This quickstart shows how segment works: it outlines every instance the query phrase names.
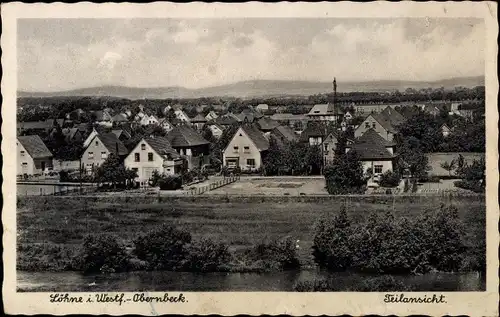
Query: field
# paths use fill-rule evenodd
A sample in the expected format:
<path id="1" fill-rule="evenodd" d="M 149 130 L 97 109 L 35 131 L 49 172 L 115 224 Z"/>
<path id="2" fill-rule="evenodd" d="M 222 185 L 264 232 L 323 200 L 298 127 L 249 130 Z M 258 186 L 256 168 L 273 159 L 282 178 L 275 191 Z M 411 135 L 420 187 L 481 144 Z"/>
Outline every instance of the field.
<path id="1" fill-rule="evenodd" d="M 17 213 L 18 235 L 18 246 L 27 251 L 20 251 L 18 262 L 22 269 L 26 269 L 23 264 L 31 262 L 33 256 L 46 263 L 39 264 L 39 270 L 61 270 L 51 259 L 36 255 L 34 251 L 29 252 L 35 245 L 58 246 L 70 253 L 74 252 L 88 233 L 113 233 L 120 237 L 126 244 L 139 235 L 161 224 L 171 224 L 188 230 L 194 238 L 208 237 L 228 244 L 232 250 L 246 248 L 266 240 L 290 236 L 298 241 L 300 260 L 304 266 L 312 265 L 311 249 L 314 225 L 318 218 L 326 213 L 334 213 L 344 204 L 352 221 L 356 222 L 366 218 L 371 212 L 382 213 L 392 209 L 396 217 L 403 216 L 414 217 L 426 210 L 437 210 L 441 203 L 451 202 L 458 208 L 461 219 L 465 225 L 464 240 L 471 245 L 476 246 L 484 243 L 485 221 L 485 207 L 484 196 L 462 197 L 445 197 L 434 196 L 418 198 L 414 197 L 371 197 L 363 196 L 346 198 L 327 196 L 323 198 L 291 197 L 225 198 L 202 196 L 189 198 L 143 197 L 81 197 L 19 197 Z"/>
<path id="2" fill-rule="evenodd" d="M 325 188 L 325 181 L 324 177 L 257 177 L 248 177 L 242 176 L 239 181 L 206 193 L 219 195 L 223 194 L 228 195 L 276 195 L 281 196 L 286 195 L 297 196 L 301 194 L 311 195 L 328 194 Z"/>

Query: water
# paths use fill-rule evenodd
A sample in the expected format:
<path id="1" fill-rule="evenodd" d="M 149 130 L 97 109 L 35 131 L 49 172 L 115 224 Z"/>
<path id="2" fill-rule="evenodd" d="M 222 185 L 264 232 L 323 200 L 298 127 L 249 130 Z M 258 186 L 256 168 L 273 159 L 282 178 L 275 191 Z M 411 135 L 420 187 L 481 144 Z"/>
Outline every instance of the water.
<path id="1" fill-rule="evenodd" d="M 159 271 L 147 272 L 137 272 L 91 275 L 86 275 L 76 272 L 17 272 L 17 285 L 18 291 L 47 292 L 59 292 L 88 291 L 92 292 L 107 291 L 243 291 L 293 291 L 293 287 L 296 282 L 320 278 L 332 278 L 340 288 L 358 284 L 367 278 L 367 275 L 352 273 L 331 273 L 316 271 L 295 271 L 264 273 L 220 273 L 163 272 Z M 485 291 L 485 274 L 471 273 L 430 273 L 425 275 L 413 276 L 394 276 L 395 279 L 405 284 L 416 287 L 416 291 Z"/>

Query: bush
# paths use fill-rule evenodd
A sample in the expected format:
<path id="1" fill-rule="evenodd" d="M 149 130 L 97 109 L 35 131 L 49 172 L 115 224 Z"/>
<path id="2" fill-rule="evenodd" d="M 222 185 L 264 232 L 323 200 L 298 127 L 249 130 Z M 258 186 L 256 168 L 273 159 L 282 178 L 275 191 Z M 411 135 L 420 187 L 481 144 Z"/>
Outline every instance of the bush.
<path id="1" fill-rule="evenodd" d="M 290 237 L 270 242 L 263 242 L 244 252 L 238 262 L 243 263 L 247 267 L 249 267 L 261 272 L 266 271 L 279 271 L 300 268 L 300 263 L 296 251 L 296 247 L 294 241 Z"/>
<path id="2" fill-rule="evenodd" d="M 352 231 L 344 206 L 337 215 L 333 218 L 322 218 L 316 225 L 313 243 L 313 255 L 316 263 L 322 267 L 326 267 L 330 270 L 337 271 L 343 271 L 350 267 L 352 259 L 352 249 L 349 245 L 350 241 L 349 241 Z"/>
<path id="3" fill-rule="evenodd" d="M 365 192 L 366 188 L 366 179 L 363 173 L 363 168 L 358 156 L 354 153 L 348 152 L 347 154 L 336 157 L 330 165 L 325 167 L 324 172 L 326 183 L 326 188 L 329 194 L 337 195 L 348 194 L 360 194 Z"/>
<path id="4" fill-rule="evenodd" d="M 158 173 L 157 171 L 154 171 L 149 181 L 150 186 L 155 187 L 159 187 L 161 191 L 162 190 L 176 190 L 182 188 L 182 181 L 181 177 L 177 176 L 172 176 Z"/>
<path id="5" fill-rule="evenodd" d="M 59 245 L 50 243 L 30 244 L 18 243 L 17 248 L 17 257 L 16 266 L 17 270 L 32 271 L 38 272 L 43 271 L 61 271 L 73 269 L 73 259 L 77 253 L 75 249 L 64 245 Z"/>
<path id="6" fill-rule="evenodd" d="M 140 236 L 134 241 L 135 247 L 134 253 L 137 255 L 138 259 L 146 261 L 148 269 L 159 270 L 170 270 L 172 271 L 181 270 L 185 268 L 188 262 L 188 245 L 191 241 L 191 235 L 186 231 L 178 229 L 168 225 L 164 225 L 156 229 L 149 231 L 147 234 Z"/>
<path id="7" fill-rule="evenodd" d="M 401 177 L 398 173 L 390 171 L 387 171 L 381 175 L 380 180 L 380 186 L 385 187 L 396 187 L 398 186 L 401 179 Z"/>
<path id="8" fill-rule="evenodd" d="M 455 272 L 464 267 L 482 267 L 480 252 L 469 255 L 467 261 L 463 261 L 467 250 L 462 239 L 463 231 L 455 206 L 443 206 L 437 212 L 432 210 L 415 219 L 408 219 L 404 217 L 396 220 L 391 213 L 387 213 L 383 216 L 372 214 L 365 223 L 361 223 L 354 225 L 350 224 L 343 210 L 333 219 L 323 219 L 316 225 L 313 246 L 313 255 L 319 266 L 334 271 L 352 270 L 370 273 L 383 273 L 406 274 L 413 272 L 423 273 L 433 270 Z"/>
<path id="9" fill-rule="evenodd" d="M 116 236 L 104 234 L 100 234 L 98 235 L 90 235 L 85 238 L 83 242 L 83 247 L 81 252 L 74 260 L 74 266 L 84 271 L 84 273 L 109 272 L 121 272 L 127 270 L 127 268 L 129 257 L 123 245 L 119 243 Z"/>
<path id="10" fill-rule="evenodd" d="M 211 272 L 220 270 L 221 266 L 228 264 L 232 255 L 228 252 L 228 246 L 222 243 L 216 243 L 209 239 L 203 239 L 194 243 L 188 247 L 188 256 L 187 263 L 188 270 L 196 272 Z"/>
<path id="11" fill-rule="evenodd" d="M 301 292 L 330 292 L 334 291 L 377 292 L 391 292 L 414 291 L 413 287 L 409 286 L 402 282 L 396 280 L 393 276 L 387 275 L 381 276 L 367 276 L 358 282 L 353 282 L 346 288 L 340 285 L 333 280 L 327 279 L 315 279 L 307 281 L 300 281 L 294 285 L 294 291 Z"/>

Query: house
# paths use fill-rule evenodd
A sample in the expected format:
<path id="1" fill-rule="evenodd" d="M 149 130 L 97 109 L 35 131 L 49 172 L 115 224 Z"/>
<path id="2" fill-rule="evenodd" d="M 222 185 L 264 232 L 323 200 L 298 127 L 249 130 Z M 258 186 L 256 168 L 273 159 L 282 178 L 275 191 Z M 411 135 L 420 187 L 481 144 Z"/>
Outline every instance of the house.
<path id="1" fill-rule="evenodd" d="M 348 122 L 352 120 L 353 119 L 353 115 L 348 111 L 346 111 L 343 118 L 344 118 L 344 120 Z"/>
<path id="2" fill-rule="evenodd" d="M 385 139 L 388 141 L 392 141 L 397 131 L 397 126 L 402 123 L 407 119 L 394 109 L 390 107 L 386 107 L 382 112 L 369 114 L 361 124 L 356 128 L 355 133 L 355 138 L 359 138 L 361 136 L 367 131 L 371 129 L 375 130 L 378 133 Z"/>
<path id="3" fill-rule="evenodd" d="M 98 124 L 111 127 L 112 125 L 112 117 L 108 111 L 104 110 L 100 110 L 92 112 L 92 114 L 95 118 L 95 122 Z"/>
<path id="4" fill-rule="evenodd" d="M 176 118 L 182 122 L 186 122 L 189 123 L 190 121 L 190 119 L 186 113 L 181 109 L 177 109 L 176 111 L 175 109 L 175 114 Z"/>
<path id="5" fill-rule="evenodd" d="M 134 118 L 134 121 L 139 122 L 141 121 L 144 116 L 147 116 L 146 112 L 142 109 L 138 112 L 137 113 Z"/>
<path id="6" fill-rule="evenodd" d="M 66 114 L 66 119 L 71 120 L 79 120 L 85 113 L 85 111 L 80 108 L 78 108 Z"/>
<path id="7" fill-rule="evenodd" d="M 311 121 L 307 125 L 305 129 L 301 132 L 299 141 L 304 143 L 308 143 L 311 146 L 316 146 L 322 144 L 324 138 L 326 133 L 326 129 L 318 122 Z"/>
<path id="8" fill-rule="evenodd" d="M 159 122 L 158 118 L 154 115 L 143 114 L 145 115 L 139 120 L 140 125 L 145 126 L 149 125 L 158 124 Z"/>
<path id="9" fill-rule="evenodd" d="M 17 162 L 18 166 L 16 171 L 17 175 L 31 175 L 42 174 L 44 171 L 53 169 L 53 155 L 38 135 L 29 135 L 27 136 L 21 136 L 17 137 Z"/>
<path id="10" fill-rule="evenodd" d="M 269 141 L 259 129 L 253 125 L 247 124 L 243 124 L 236 132 L 223 152 L 223 165 L 229 167 L 235 167 L 239 166 L 242 170 L 253 170 L 258 169 L 262 166 L 263 158 L 269 147 Z"/>
<path id="11" fill-rule="evenodd" d="M 207 118 L 207 121 L 214 120 L 219 116 L 213 111 L 210 111 L 205 117 L 206 120 Z"/>
<path id="12" fill-rule="evenodd" d="M 85 149 L 81 157 L 81 167 L 89 174 L 93 173 L 96 168 L 104 163 L 109 155 L 115 155 L 123 159 L 128 153 L 127 149 L 114 133 L 97 133 L 91 140 L 87 147 Z"/>
<path id="13" fill-rule="evenodd" d="M 441 125 L 440 129 L 442 133 L 443 136 L 446 137 L 451 133 L 451 129 L 445 124 L 444 124 L 442 125 Z"/>
<path id="14" fill-rule="evenodd" d="M 201 135 L 188 125 L 180 125 L 173 128 L 166 136 L 172 147 L 187 160 L 187 169 L 200 168 L 204 165 L 209 164 L 209 151 L 210 143 L 201 136 Z"/>
<path id="15" fill-rule="evenodd" d="M 132 138 L 131 133 L 128 129 L 114 129 L 110 132 L 116 135 L 119 140 L 123 142 Z"/>
<path id="16" fill-rule="evenodd" d="M 474 117 L 474 113 L 476 112 L 483 111 L 484 113 L 484 108 L 481 108 L 479 104 L 469 103 L 465 103 L 467 104 L 462 104 L 459 106 L 458 113 L 461 116 L 467 119 L 472 121 Z"/>
<path id="17" fill-rule="evenodd" d="M 322 148 L 323 161 L 325 165 L 331 163 L 335 157 L 335 154 L 337 149 L 338 143 L 338 139 L 339 137 L 337 133 L 333 132 L 329 134 L 328 134 L 323 141 L 321 146 Z"/>
<path id="18" fill-rule="evenodd" d="M 239 123 L 239 120 L 236 119 L 235 116 L 230 113 L 219 117 L 215 119 L 215 122 L 224 128 L 226 128 L 228 127 Z"/>
<path id="19" fill-rule="evenodd" d="M 276 121 L 282 124 L 286 124 L 293 128 L 296 131 L 302 131 L 305 127 L 308 121 L 308 118 L 304 115 L 300 114 L 284 113 L 277 113 L 270 116 L 271 119 Z"/>
<path id="20" fill-rule="evenodd" d="M 298 141 L 298 136 L 294 131 L 293 129 L 288 126 L 282 126 L 280 125 L 273 129 L 270 133 L 270 134 L 277 142 L 279 146 L 284 146 L 285 144 Z"/>
<path id="21" fill-rule="evenodd" d="M 434 116 L 436 116 L 440 115 L 440 113 L 444 112 L 448 113 L 451 111 L 451 107 L 450 105 L 439 103 L 441 104 L 433 104 L 425 105 L 423 109 L 426 112 Z"/>
<path id="22" fill-rule="evenodd" d="M 326 104 L 318 104 L 314 105 L 307 115 L 310 120 L 321 121 L 327 121 L 336 122 L 342 119 L 343 115 L 343 111 L 339 107 L 335 107 L 333 103 Z"/>
<path id="23" fill-rule="evenodd" d="M 57 126 L 62 127 L 64 123 L 65 119 L 48 119 L 44 121 L 35 121 L 17 122 L 17 127 L 18 135 L 26 131 L 30 131 L 30 133 L 35 134 L 50 134 Z"/>
<path id="24" fill-rule="evenodd" d="M 256 110 L 261 113 L 264 113 L 268 111 L 269 110 L 269 106 L 266 104 L 260 104 L 256 106 Z"/>
<path id="25" fill-rule="evenodd" d="M 356 138 L 352 144 L 346 144 L 346 152 L 352 151 L 356 152 L 363 166 L 364 173 L 367 173 L 368 169 L 371 169 L 373 176 L 378 176 L 388 171 L 392 172 L 396 157 L 394 154 L 394 143 L 385 139 L 376 131 L 372 127 L 364 132 L 360 137 Z"/>
<path id="26" fill-rule="evenodd" d="M 106 131 L 107 130 L 103 128 L 98 126 L 94 126 L 92 129 L 92 131 L 90 133 L 84 141 L 83 146 L 83 148 L 86 148 L 90 143 L 95 136 L 100 133 L 105 133 Z"/>
<path id="27" fill-rule="evenodd" d="M 128 122 L 128 119 L 126 114 L 124 113 L 119 113 L 115 115 L 111 118 L 112 123 L 116 125 L 119 125 Z"/>
<path id="28" fill-rule="evenodd" d="M 136 171 L 138 176 L 137 180 L 143 182 L 150 179 L 154 171 L 167 175 L 173 175 L 181 173 L 184 165 L 184 161 L 176 150 L 174 150 L 166 137 L 144 137 L 127 156 L 124 161 L 125 167 Z"/>
<path id="29" fill-rule="evenodd" d="M 237 118 L 239 122 L 253 123 L 255 121 L 263 117 L 263 114 L 259 112 L 258 112 L 252 108 L 247 108 L 243 110 L 242 110 L 240 114 L 237 115 Z"/>
<path id="30" fill-rule="evenodd" d="M 167 118 L 161 118 L 158 123 L 161 128 L 165 131 L 168 132 L 172 130 L 174 126 L 173 125 L 171 122 L 169 122 Z"/>
<path id="31" fill-rule="evenodd" d="M 274 129 L 280 125 L 278 122 L 273 120 L 268 117 L 263 117 L 259 119 L 258 118 L 257 124 L 258 128 L 263 132 L 270 132 Z"/>
<path id="32" fill-rule="evenodd" d="M 211 130 L 212 134 L 215 138 L 219 138 L 222 136 L 224 129 L 222 126 L 214 121 L 212 121 L 207 123 L 208 128 Z"/>
<path id="33" fill-rule="evenodd" d="M 68 142 L 82 142 L 84 138 L 83 132 L 79 130 L 79 129 L 75 127 L 76 128 L 66 128 L 62 129 L 62 132 L 65 137 L 65 141 Z"/>
<path id="34" fill-rule="evenodd" d="M 201 130 L 207 121 L 207 119 L 201 114 L 197 114 L 195 117 L 190 119 L 190 122 L 194 125 L 197 130 Z"/>

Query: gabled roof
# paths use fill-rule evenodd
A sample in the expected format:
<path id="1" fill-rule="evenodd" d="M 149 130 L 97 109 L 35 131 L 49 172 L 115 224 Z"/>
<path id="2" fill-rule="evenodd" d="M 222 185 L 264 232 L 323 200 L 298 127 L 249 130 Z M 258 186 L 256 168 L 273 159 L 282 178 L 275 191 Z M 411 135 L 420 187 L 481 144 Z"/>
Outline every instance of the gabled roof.
<path id="1" fill-rule="evenodd" d="M 128 120 L 125 114 L 119 113 L 112 117 L 112 121 L 117 122 L 127 122 Z"/>
<path id="2" fill-rule="evenodd" d="M 110 132 L 111 133 L 100 133 L 95 136 L 94 139 L 97 138 L 100 140 L 109 152 L 115 155 L 121 156 L 129 154 L 128 153 L 128 151 L 124 145 L 118 138 L 115 134 Z"/>
<path id="3" fill-rule="evenodd" d="M 77 128 L 65 128 L 61 130 L 63 131 L 62 132 L 65 137 L 67 141 L 72 140 L 74 138 L 75 134 L 79 132 L 79 129 Z"/>
<path id="4" fill-rule="evenodd" d="M 18 136 L 18 140 L 32 158 L 39 158 L 50 157 L 53 155 L 38 135 L 31 135 L 27 136 Z"/>
<path id="5" fill-rule="evenodd" d="M 180 159 L 181 157 L 172 147 L 172 146 L 166 137 L 146 137 L 145 136 L 144 141 L 148 143 L 158 155 L 162 156 L 165 160 L 171 160 Z"/>
<path id="6" fill-rule="evenodd" d="M 207 122 L 207 120 L 203 115 L 199 113 L 195 117 L 190 119 L 191 122 L 194 123 L 200 123 Z"/>
<path id="7" fill-rule="evenodd" d="M 396 132 L 396 126 L 406 121 L 406 118 L 394 109 L 388 106 L 381 112 L 379 113 L 372 113 L 371 116 L 381 125 L 388 131 L 394 133 Z"/>
<path id="8" fill-rule="evenodd" d="M 110 132 L 114 134 L 118 137 L 116 138 L 120 138 L 122 136 L 127 137 L 125 138 L 129 139 L 131 138 L 131 134 L 126 130 L 122 129 L 115 129 Z"/>
<path id="9" fill-rule="evenodd" d="M 246 108 L 241 111 L 240 115 L 253 115 L 256 119 L 263 117 L 263 114 L 262 114 L 254 109 L 255 108 Z"/>
<path id="10" fill-rule="evenodd" d="M 282 121 L 301 120 L 306 121 L 307 119 L 306 115 L 301 114 L 283 113 L 276 113 L 272 115 L 271 116 L 270 118 L 277 121 Z"/>
<path id="11" fill-rule="evenodd" d="M 168 133 L 166 137 L 173 147 L 190 147 L 209 144 L 209 142 L 203 138 L 203 137 L 190 127 L 186 125 L 181 125 L 176 127 Z"/>
<path id="12" fill-rule="evenodd" d="M 330 138 L 330 137 L 333 138 L 337 139 L 338 141 L 339 135 L 335 132 L 331 132 L 327 135 L 326 135 L 323 141 L 324 142 Z"/>
<path id="13" fill-rule="evenodd" d="M 219 117 L 215 119 L 215 122 L 221 125 L 231 125 L 239 122 L 239 120 L 238 120 L 231 115 L 222 115 L 224 116 L 219 116 Z"/>
<path id="14" fill-rule="evenodd" d="M 324 137 L 326 132 L 323 128 L 319 123 L 310 121 L 311 122 L 308 122 L 306 127 L 303 131 L 300 136 L 300 141 L 304 142 L 308 142 L 310 137 Z"/>
<path id="15" fill-rule="evenodd" d="M 293 142 L 298 140 L 298 136 L 297 135 L 293 130 L 293 129 L 288 126 L 277 126 L 271 133 L 271 134 L 276 135 L 278 135 L 289 142 Z"/>
<path id="16" fill-rule="evenodd" d="M 259 151 L 264 151 L 268 149 L 269 147 L 269 141 L 264 135 L 255 125 L 249 124 L 245 124 L 241 126 L 241 128 L 247 135 L 255 145 Z"/>
<path id="17" fill-rule="evenodd" d="M 31 121 L 19 122 L 17 123 L 18 127 L 19 128 L 28 130 L 31 129 L 43 130 L 42 129 L 48 130 L 54 127 L 55 127 L 54 121 L 55 122 L 60 126 L 62 126 L 64 122 L 64 119 L 48 119 L 44 121 Z"/>
<path id="18" fill-rule="evenodd" d="M 341 114 L 344 112 L 339 107 L 335 107 L 333 103 L 330 103 L 326 104 L 318 104 L 314 105 L 307 115 L 312 116 L 317 116 L 334 115 Z"/>
<path id="19" fill-rule="evenodd" d="M 360 137 L 355 140 L 353 144 L 346 146 L 356 152 L 361 160 L 384 159 L 391 159 L 395 156 L 389 152 L 386 147 L 390 147 L 394 145 L 393 143 L 387 141 L 374 130 L 370 128 Z"/>
<path id="20" fill-rule="evenodd" d="M 103 110 L 98 110 L 93 112 L 94 116 L 95 114 L 96 120 L 97 121 L 105 121 L 110 120 L 108 119 L 112 117 L 111 116 L 107 111 Z M 107 117 L 109 118 L 105 118 L 105 116 Z"/>
<path id="21" fill-rule="evenodd" d="M 225 129 L 220 125 L 220 124 L 213 120 L 211 120 L 207 122 L 207 126 L 215 126 L 221 130 Z"/>
<path id="22" fill-rule="evenodd" d="M 261 130 L 271 130 L 279 126 L 279 123 L 273 120 L 268 117 L 261 117 L 257 122 L 257 124 Z"/>

